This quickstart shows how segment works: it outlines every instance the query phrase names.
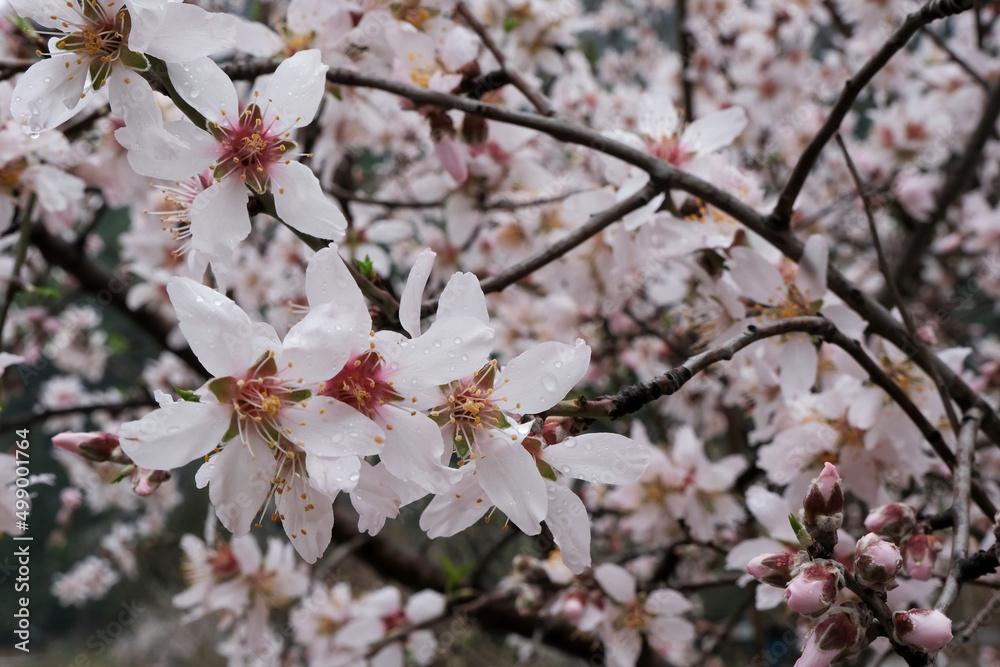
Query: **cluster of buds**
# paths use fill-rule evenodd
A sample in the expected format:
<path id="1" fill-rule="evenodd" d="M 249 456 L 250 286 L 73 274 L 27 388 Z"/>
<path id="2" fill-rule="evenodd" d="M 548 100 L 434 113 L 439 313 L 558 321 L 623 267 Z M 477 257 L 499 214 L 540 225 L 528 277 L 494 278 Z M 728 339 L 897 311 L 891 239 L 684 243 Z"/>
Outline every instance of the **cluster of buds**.
<path id="1" fill-rule="evenodd" d="M 110 463 L 124 466 L 113 481 L 118 482 L 128 476 L 135 494 L 145 497 L 151 494 L 164 482 L 170 478 L 170 473 L 166 471 L 141 468 L 135 465 L 122 449 L 117 435 L 104 432 L 65 432 L 52 437 L 53 445 L 96 463 Z"/>
<path id="2" fill-rule="evenodd" d="M 834 661 L 854 657 L 873 640 L 871 610 L 858 602 L 837 600 L 849 579 L 859 587 L 869 590 L 884 601 L 886 592 L 897 587 L 896 577 L 905 563 L 911 577 L 926 562 L 933 564 L 934 536 L 912 533 L 917 524 L 913 509 L 901 504 L 883 506 L 872 512 L 865 524 L 871 532 L 857 541 L 854 553 L 854 575 L 845 574 L 844 566 L 832 558 L 838 531 L 843 523 L 844 495 L 835 466 L 827 463 L 819 476 L 811 482 L 804 499 L 801 521 L 791 514 L 789 518 L 802 548 L 798 551 L 763 554 L 748 562 L 746 571 L 762 583 L 784 588 L 787 607 L 805 616 L 819 617 L 819 621 L 810 633 L 796 667 L 825 667 Z M 895 612 L 893 619 L 893 639 L 930 653 L 938 651 L 951 640 L 951 621 L 941 612 L 923 609 Z M 902 552 L 895 542 L 901 537 L 907 538 Z"/>
<path id="3" fill-rule="evenodd" d="M 866 528 L 884 538 L 901 545 L 900 551 L 905 568 L 910 577 L 922 581 L 930 580 L 938 553 L 942 547 L 940 541 L 933 535 L 925 532 L 926 526 L 918 524 L 914 510 L 907 505 L 900 503 L 893 503 L 871 510 L 865 522 Z"/>

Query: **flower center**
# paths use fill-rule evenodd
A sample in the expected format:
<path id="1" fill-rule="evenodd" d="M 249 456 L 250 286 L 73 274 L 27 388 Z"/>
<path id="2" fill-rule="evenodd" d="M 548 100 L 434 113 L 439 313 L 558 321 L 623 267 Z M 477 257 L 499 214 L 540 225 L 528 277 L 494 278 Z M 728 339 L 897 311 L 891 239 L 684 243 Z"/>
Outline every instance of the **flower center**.
<path id="1" fill-rule="evenodd" d="M 487 429 L 503 429 L 511 426 L 503 411 L 495 402 L 493 396 L 493 387 L 496 377 L 496 361 L 492 360 L 469 379 L 453 382 L 448 387 L 447 403 L 432 410 L 430 416 L 441 426 L 450 425 L 454 430 L 453 441 L 459 456 L 464 457 L 472 450 L 473 457 L 477 454 L 476 437 L 478 432 Z"/>
<path id="2" fill-rule="evenodd" d="M 114 13 L 110 11 L 115 3 L 110 3 L 103 8 L 98 0 L 83 0 L 82 9 L 77 9 L 67 1 L 67 6 L 77 14 L 76 18 L 63 23 L 65 28 L 73 27 L 78 29 L 74 32 L 69 33 L 57 41 L 56 46 L 61 50 L 73 53 L 85 60 L 89 60 L 89 72 L 93 89 L 98 90 L 104 85 L 114 63 L 120 61 L 130 67 L 141 69 L 148 67 L 148 62 L 142 55 L 131 52 L 127 47 L 131 24 L 130 14 L 124 9 Z"/>
<path id="3" fill-rule="evenodd" d="M 281 161 L 286 161 L 285 152 L 295 147 L 295 143 L 285 140 L 289 133 L 282 134 L 274 128 L 274 121 L 264 124 L 262 111 L 257 104 L 251 104 L 244 111 L 236 122 L 231 123 L 228 128 L 216 128 L 216 135 L 224 149 L 214 168 L 213 178 L 220 179 L 234 173 L 259 194 L 263 194 L 269 187 L 268 168 Z"/>
<path id="4" fill-rule="evenodd" d="M 384 359 L 376 351 L 372 342 L 372 348 L 362 353 L 347 363 L 340 373 L 322 386 L 321 393 L 337 399 L 371 418 L 380 407 L 388 402 L 399 402 L 403 399 L 393 388 L 393 383 L 385 379 Z"/>

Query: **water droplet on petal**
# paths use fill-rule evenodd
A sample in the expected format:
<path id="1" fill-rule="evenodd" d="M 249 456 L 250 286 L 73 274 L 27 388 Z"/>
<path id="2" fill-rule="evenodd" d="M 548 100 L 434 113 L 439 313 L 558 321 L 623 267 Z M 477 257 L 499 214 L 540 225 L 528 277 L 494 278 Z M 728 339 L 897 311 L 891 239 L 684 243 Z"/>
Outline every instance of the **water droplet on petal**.
<path id="1" fill-rule="evenodd" d="M 568 437 L 561 443 L 568 448 L 572 448 L 576 446 L 577 442 L 575 437 Z"/>
<path id="2" fill-rule="evenodd" d="M 563 362 L 561 361 L 555 361 L 553 365 L 556 369 L 558 369 L 562 368 L 563 364 Z"/>
<path id="3" fill-rule="evenodd" d="M 462 339 L 460 337 L 456 337 L 454 340 L 454 342 L 456 345 L 460 345 L 462 343 Z"/>
<path id="4" fill-rule="evenodd" d="M 541 379 L 542 385 L 546 391 L 552 392 L 556 391 L 558 387 L 558 383 L 554 375 L 550 373 L 545 373 Z"/>

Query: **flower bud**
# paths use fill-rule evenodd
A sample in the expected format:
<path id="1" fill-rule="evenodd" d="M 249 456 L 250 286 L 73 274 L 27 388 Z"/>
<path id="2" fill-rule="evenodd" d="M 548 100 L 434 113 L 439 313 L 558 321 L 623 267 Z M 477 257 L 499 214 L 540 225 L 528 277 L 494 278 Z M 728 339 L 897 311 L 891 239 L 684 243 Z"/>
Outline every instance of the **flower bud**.
<path id="1" fill-rule="evenodd" d="M 835 467 L 831 463 L 826 463 L 823 470 L 817 478 L 813 479 L 803 501 L 804 521 L 807 528 L 826 533 L 835 533 L 841 527 L 843 519 L 844 497 L 839 475 Z"/>
<path id="2" fill-rule="evenodd" d="M 788 552 L 762 554 L 748 562 L 745 570 L 757 580 L 772 586 L 784 588 L 792 578 L 792 572 L 799 560 L 798 555 Z"/>
<path id="3" fill-rule="evenodd" d="M 937 554 L 941 547 L 938 539 L 932 535 L 926 534 L 919 534 L 909 537 L 903 546 L 902 553 L 907 571 L 912 578 L 923 581 L 929 580 L 936 560 Z"/>
<path id="4" fill-rule="evenodd" d="M 486 142 L 489 136 L 489 128 L 486 119 L 480 116 L 476 116 L 471 114 L 466 114 L 463 119 L 460 129 L 460 133 L 463 141 L 472 146 L 477 146 Z"/>
<path id="5" fill-rule="evenodd" d="M 129 463 L 129 460 L 120 449 L 118 436 L 103 432 L 65 432 L 53 436 L 52 442 L 55 446 L 95 462 L 104 462 L 111 461 L 117 463 Z"/>
<path id="6" fill-rule="evenodd" d="M 902 558 L 896 545 L 881 539 L 872 532 L 859 539 L 856 546 L 854 565 L 856 578 L 862 585 L 872 590 L 883 592 L 894 589 L 898 585 L 894 579 L 902 564 Z"/>
<path id="7" fill-rule="evenodd" d="M 893 616 L 894 631 L 898 640 L 905 643 L 931 653 L 938 651 L 950 642 L 952 638 L 952 622 L 947 616 L 936 610 L 920 609 L 913 609 L 903 612 L 895 612 Z"/>
<path id="8" fill-rule="evenodd" d="M 828 614 L 814 629 L 808 637 L 801 656 L 795 663 L 795 667 L 827 667 L 832 661 L 850 658 L 858 654 L 866 644 L 866 628 L 871 624 L 871 614 L 854 602 L 843 602 L 832 608 Z"/>
<path id="9" fill-rule="evenodd" d="M 802 564 L 793 571 L 793 576 L 785 588 L 786 602 L 791 609 L 803 615 L 817 615 L 823 613 L 834 603 L 839 592 L 846 585 L 842 565 L 834 560 L 818 559 Z"/>
<path id="10" fill-rule="evenodd" d="M 170 478 L 170 473 L 166 471 L 135 467 L 131 474 L 131 482 L 134 492 L 141 497 L 145 497 L 151 495 L 164 482 Z"/>
<path id="11" fill-rule="evenodd" d="M 910 506 L 902 503 L 892 503 L 877 508 L 871 511 L 865 521 L 865 527 L 871 532 L 898 541 L 912 530 L 916 522 L 916 514 Z"/>

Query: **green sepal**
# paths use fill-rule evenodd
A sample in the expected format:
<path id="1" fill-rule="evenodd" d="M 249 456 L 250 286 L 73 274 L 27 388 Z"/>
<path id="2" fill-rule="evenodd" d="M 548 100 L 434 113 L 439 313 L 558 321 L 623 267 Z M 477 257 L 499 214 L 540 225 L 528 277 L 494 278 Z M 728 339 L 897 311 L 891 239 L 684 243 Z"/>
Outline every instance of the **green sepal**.
<path id="1" fill-rule="evenodd" d="M 200 396 L 194 392 L 189 390 L 182 389 L 174 385 L 174 389 L 178 396 L 185 401 L 194 402 L 200 402 Z"/>
<path id="2" fill-rule="evenodd" d="M 239 416 L 234 413 L 231 420 L 230 426 L 222 438 L 222 442 L 225 443 L 234 439 L 239 433 L 239 429 L 238 424 Z"/>
<path id="3" fill-rule="evenodd" d="M 503 27 L 504 31 L 508 33 L 511 32 L 521 25 L 522 21 L 521 17 L 520 17 L 515 14 L 508 14 L 505 18 L 503 23 Z"/>
<path id="4" fill-rule="evenodd" d="M 544 478 L 556 481 L 557 478 L 554 469 L 546 462 L 540 459 L 535 459 L 536 466 L 539 472 Z"/>
<path id="5" fill-rule="evenodd" d="M 118 473 L 111 481 L 112 484 L 120 482 L 123 479 L 131 475 L 135 468 L 136 468 L 135 464 L 128 464 L 120 471 Z"/>
<path id="6" fill-rule="evenodd" d="M 503 429 L 510 428 L 512 425 L 507 419 L 503 412 L 499 412 L 495 420 L 494 425 L 496 428 Z"/>
<path id="7" fill-rule="evenodd" d="M 301 389 L 290 393 L 288 396 L 288 400 L 292 402 L 300 402 L 309 399 L 312 395 L 312 391 L 308 389 Z"/>
<path id="8" fill-rule="evenodd" d="M 465 458 L 469 452 L 469 445 L 466 438 L 459 432 L 456 432 L 456 435 L 453 441 L 455 448 L 459 458 Z"/>
<path id="9" fill-rule="evenodd" d="M 791 512 L 788 516 L 790 524 L 802 549 L 808 549 L 814 542 L 813 538 L 792 513 Z"/>
<path id="10" fill-rule="evenodd" d="M 810 315 L 816 315 L 819 311 L 823 304 L 823 299 L 818 299 L 808 303 L 808 311 Z"/>
<path id="11" fill-rule="evenodd" d="M 110 64 L 99 58 L 92 60 L 89 66 L 89 72 L 91 79 L 92 86 L 95 91 L 99 90 L 106 82 L 107 77 L 111 70 Z"/>
<path id="12" fill-rule="evenodd" d="M 119 57 L 121 63 L 133 69 L 140 71 L 147 71 L 151 65 L 145 55 L 122 48 Z"/>
<path id="13" fill-rule="evenodd" d="M 223 404 L 231 404 L 237 395 L 238 391 L 237 381 L 233 377 L 216 378 L 210 382 L 208 386 L 209 391 Z"/>

